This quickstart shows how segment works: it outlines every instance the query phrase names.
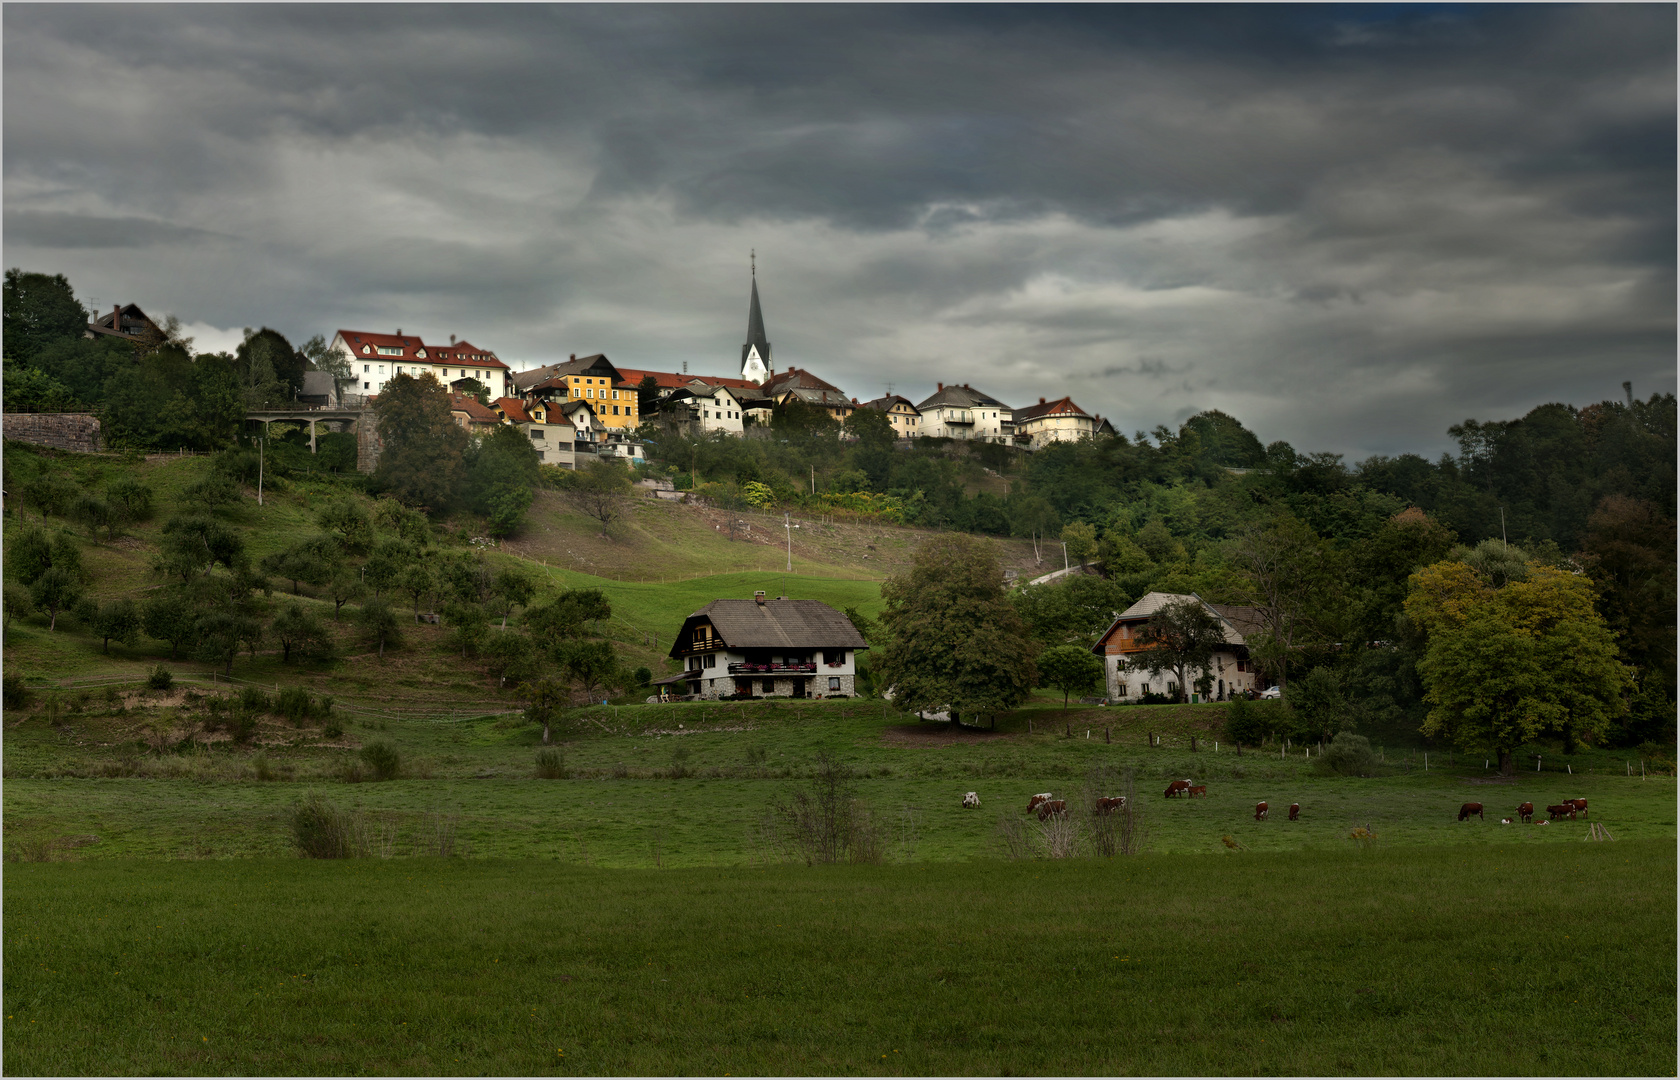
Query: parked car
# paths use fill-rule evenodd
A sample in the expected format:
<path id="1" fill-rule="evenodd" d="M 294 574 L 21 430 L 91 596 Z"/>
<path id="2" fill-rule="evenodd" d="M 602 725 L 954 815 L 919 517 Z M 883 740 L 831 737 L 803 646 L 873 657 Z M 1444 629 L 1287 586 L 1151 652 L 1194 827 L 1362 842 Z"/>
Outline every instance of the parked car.
<path id="1" fill-rule="evenodd" d="M 1283 696 L 1281 687 L 1273 686 L 1262 691 L 1259 696 L 1261 699 L 1272 700 L 1279 699 Z"/>

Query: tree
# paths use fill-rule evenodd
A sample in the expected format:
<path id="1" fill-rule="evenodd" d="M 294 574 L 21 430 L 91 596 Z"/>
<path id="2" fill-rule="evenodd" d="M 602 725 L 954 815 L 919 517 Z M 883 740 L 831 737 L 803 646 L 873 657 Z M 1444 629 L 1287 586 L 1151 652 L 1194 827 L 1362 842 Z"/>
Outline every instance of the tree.
<path id="1" fill-rule="evenodd" d="M 1039 547 L 1039 540 L 1060 530 L 1060 518 L 1052 504 L 1044 496 L 1033 495 L 1018 500 L 1014 506 L 1011 522 L 1012 535 L 1023 538 L 1030 537 L 1034 543 L 1035 561 L 1043 562 Z"/>
<path id="2" fill-rule="evenodd" d="M 589 463 L 577 473 L 568 493 L 573 503 L 586 515 L 599 521 L 604 528 L 622 516 L 633 486 L 629 471 L 616 463 L 597 459 Z"/>
<path id="3" fill-rule="evenodd" d="M 310 360 L 292 346 L 287 339 L 277 331 L 264 327 L 258 332 L 245 328 L 244 338 L 236 353 L 236 366 L 248 405 L 255 407 L 289 402 L 303 387 L 303 376 Z"/>
<path id="4" fill-rule="evenodd" d="M 41 574 L 30 586 L 32 600 L 38 608 L 47 612 L 50 617 L 49 630 L 56 629 L 56 616 L 60 611 L 73 608 L 82 600 L 83 590 L 80 577 L 63 568 L 53 566 Z"/>
<path id="5" fill-rule="evenodd" d="M 227 476 L 213 475 L 183 489 L 182 494 L 183 501 L 202 507 L 205 511 L 210 511 L 219 506 L 228 505 L 241 501 L 242 494 L 238 483 Z"/>
<path id="6" fill-rule="evenodd" d="M 492 581 L 491 592 L 495 607 L 502 620 L 502 628 L 505 632 L 507 618 L 514 606 L 527 606 L 535 594 L 537 582 L 534 576 L 518 566 L 506 566 L 496 572 Z"/>
<path id="7" fill-rule="evenodd" d="M 483 650 L 487 665 L 488 673 L 498 679 L 498 687 L 505 687 L 510 681 L 517 685 L 533 680 L 541 670 L 540 653 L 530 638 L 517 632 L 492 635 Z"/>
<path id="8" fill-rule="evenodd" d="M 431 593 L 436 588 L 436 579 L 427 563 L 415 561 L 405 566 L 397 573 L 395 587 L 412 599 L 415 622 L 419 621 L 419 610 L 421 599 Z"/>
<path id="9" fill-rule="evenodd" d="M 647 373 L 637 385 L 638 403 L 638 415 L 646 420 L 655 416 L 658 412 L 660 400 L 658 382 L 654 375 Z"/>
<path id="10" fill-rule="evenodd" d="M 1153 674 L 1169 670 L 1175 675 L 1179 701 L 1188 700 L 1190 674 L 1209 665 L 1216 650 L 1225 643 L 1223 624 L 1199 599 L 1183 598 L 1165 603 L 1153 613 L 1137 637 L 1144 650 L 1134 654 L 1130 663 L 1146 668 Z"/>
<path id="11" fill-rule="evenodd" d="M 557 651 L 557 657 L 569 681 L 592 701 L 599 690 L 622 679 L 620 662 L 612 642 L 601 640 L 583 640 L 568 643 Z"/>
<path id="12" fill-rule="evenodd" d="M 1165 564 L 1183 560 L 1186 554 L 1183 545 L 1175 538 L 1162 520 L 1158 517 L 1153 519 L 1137 532 L 1135 540 L 1137 547 L 1142 550 L 1151 561 L 1157 564 Z"/>
<path id="13" fill-rule="evenodd" d="M 74 411 L 79 403 L 74 391 L 58 380 L 38 369 L 21 366 L 18 362 L 7 359 L 4 368 L 4 407 L 6 412 L 61 412 Z"/>
<path id="14" fill-rule="evenodd" d="M 418 553 L 413 545 L 400 540 L 387 540 L 379 543 L 373 550 L 363 567 L 364 580 L 374 591 L 375 598 L 380 598 L 384 591 L 395 587 L 400 573 L 404 567 L 411 564 L 416 558 Z"/>
<path id="15" fill-rule="evenodd" d="M 1045 650 L 1037 659 L 1041 685 L 1064 691 L 1064 716 L 1067 711 L 1069 698 L 1073 695 L 1095 692 L 1103 686 L 1103 667 L 1101 659 L 1085 648 L 1075 645 L 1062 645 Z"/>
<path id="16" fill-rule="evenodd" d="M 349 499 L 338 499 L 326 504 L 316 515 L 316 522 L 320 527 L 336 537 L 349 551 L 365 551 L 372 545 L 374 537 L 372 523 L 368 514 L 360 505 Z"/>
<path id="17" fill-rule="evenodd" d="M 1148 555 L 1127 535 L 1115 529 L 1110 529 L 1104 533 L 1098 549 L 1098 557 L 1102 564 L 1104 572 L 1111 576 L 1135 573 L 1148 569 L 1151 561 Z"/>
<path id="18" fill-rule="evenodd" d="M 1675 665 L 1676 523 L 1653 502 L 1613 494 L 1603 499 L 1590 517 L 1583 543 L 1583 559 L 1600 595 L 1598 606 L 1611 630 L 1617 633 L 1623 659 L 1652 674 L 1672 692 Z"/>
<path id="19" fill-rule="evenodd" d="M 288 603 L 274 618 L 269 627 L 269 633 L 282 647 L 282 663 L 290 663 L 290 655 L 295 647 L 303 656 L 322 657 L 332 654 L 332 639 L 319 618 L 296 603 Z"/>
<path id="20" fill-rule="evenodd" d="M 320 584 L 330 575 L 332 562 L 337 553 L 337 542 L 331 537 L 321 536 L 299 542 L 283 550 L 264 557 L 261 564 L 263 570 L 293 582 L 294 595 L 299 595 L 300 583 Z"/>
<path id="21" fill-rule="evenodd" d="M 201 615 L 195 623 L 194 632 L 198 657 L 207 661 L 225 664 L 224 673 L 231 674 L 231 663 L 243 646 L 250 646 L 253 654 L 263 635 L 263 625 L 254 618 L 229 610 L 214 610 Z"/>
<path id="22" fill-rule="evenodd" d="M 446 606 L 444 610 L 445 619 L 452 629 L 454 641 L 460 645 L 463 659 L 476 652 L 486 636 L 488 618 L 482 606 L 472 602 L 456 602 Z"/>
<path id="23" fill-rule="evenodd" d="M 1061 536 L 1068 557 L 1083 566 L 1087 560 L 1097 549 L 1097 537 L 1095 527 L 1087 523 L 1075 522 L 1064 527 Z"/>
<path id="24" fill-rule="evenodd" d="M 1587 579 L 1547 566 L 1530 564 L 1527 579 L 1496 586 L 1465 563 L 1449 561 L 1428 566 L 1413 576 L 1413 592 L 1404 605 L 1408 615 L 1427 631 L 1427 648 L 1419 665 L 1430 710 L 1422 729 L 1426 735 L 1447 737 L 1465 751 L 1496 754 L 1503 774 L 1514 774 L 1516 748 L 1541 734 L 1561 735 L 1570 751 L 1576 738 L 1602 735 L 1624 708 L 1623 696 L 1632 684 L 1626 669 L 1617 659 L 1614 638 L 1592 605 L 1592 586 Z"/>
<path id="25" fill-rule="evenodd" d="M 958 727 L 963 713 L 992 713 L 1013 708 L 1025 700 L 1039 679 L 1034 662 L 1036 648 L 1006 595 L 1001 567 L 985 545 L 962 534 L 946 534 L 927 540 L 917 552 L 910 573 L 892 577 L 881 588 L 887 606 L 880 620 L 889 640 L 878 659 L 878 677 L 892 690 L 897 707 L 914 712 L 948 707 L 953 725 Z"/>
<path id="26" fill-rule="evenodd" d="M 19 616 L 28 616 L 34 614 L 36 607 L 28 589 L 22 585 L 14 583 L 6 583 L 3 591 L 4 619 L 5 627 L 9 630 L 12 619 Z"/>
<path id="27" fill-rule="evenodd" d="M 132 646 L 137 643 L 143 624 L 141 612 L 130 598 L 120 598 L 110 603 L 100 605 L 91 621 L 94 633 L 102 639 L 103 651 L 109 655 L 109 645 L 113 639 L 126 646 Z"/>
<path id="28" fill-rule="evenodd" d="M 49 537 L 45 530 L 35 526 L 27 526 L 7 546 L 5 553 L 5 570 L 25 585 L 31 585 L 49 569 L 56 567 L 69 572 L 79 580 L 83 576 L 79 549 L 72 538 L 62 532 Z"/>
<path id="29" fill-rule="evenodd" d="M 341 563 L 334 567 L 326 583 L 327 594 L 333 600 L 335 607 L 334 616 L 336 621 L 340 620 L 342 607 L 348 602 L 359 598 L 366 593 L 359 568 Z"/>
<path id="30" fill-rule="evenodd" d="M 517 693 L 526 701 L 525 716 L 528 722 L 542 724 L 542 741 L 544 745 L 549 744 L 551 727 L 568 702 L 569 693 L 566 687 L 555 680 L 545 678 L 532 683 L 521 684 Z"/>
<path id="31" fill-rule="evenodd" d="M 465 479 L 464 457 L 468 442 L 467 434 L 451 417 L 448 391 L 430 375 L 418 378 L 402 373 L 385 382 L 377 401 L 378 432 L 383 444 L 375 479 L 408 506 L 440 511 L 450 508 L 457 500 Z"/>
<path id="32" fill-rule="evenodd" d="M 188 597 L 177 591 L 167 591 L 155 595 L 144 604 L 142 614 L 142 626 L 147 636 L 170 643 L 170 661 L 176 660 L 181 647 L 196 645 L 196 625 L 199 613 Z"/>
<path id="33" fill-rule="evenodd" d="M 376 643 L 379 651 L 378 655 L 382 658 L 387 643 L 394 644 L 400 641 L 399 621 L 388 604 L 376 598 L 363 604 L 358 612 L 357 623 L 370 640 Z"/>
<path id="34" fill-rule="evenodd" d="M 247 562 L 241 537 L 224 523 L 204 516 L 176 516 L 166 522 L 162 529 L 160 568 L 189 582 L 201 571 L 220 563 L 232 572 L 245 566 Z"/>
<path id="35" fill-rule="evenodd" d="M 547 647 L 553 648 L 585 634 L 586 623 L 610 619 L 612 615 L 611 603 L 600 589 L 576 589 L 563 592 L 551 602 L 527 608 L 524 621 L 533 637 Z"/>
<path id="36" fill-rule="evenodd" d="M 1228 548 L 1228 558 L 1243 576 L 1243 600 L 1257 609 L 1263 631 L 1250 637 L 1251 653 L 1275 672 L 1280 686 L 1287 686 L 1287 671 L 1292 652 L 1314 639 L 1315 622 L 1333 571 L 1332 561 L 1321 539 L 1312 529 L 1284 511 L 1268 521 L 1243 527 Z"/>
<path id="37" fill-rule="evenodd" d="M 532 491 L 526 487 L 504 484 L 494 484 L 488 490 L 485 500 L 488 529 L 491 536 L 499 538 L 506 537 L 514 533 L 522 521 L 533 499 Z"/>
<path id="38" fill-rule="evenodd" d="M 3 294 L 3 335 L 7 358 L 29 361 L 50 344 L 80 337 L 87 331 L 88 313 L 75 298 L 71 285 L 63 274 L 49 275 L 12 268 L 5 271 Z"/>
<path id="39" fill-rule="evenodd" d="M 124 522 L 136 522 L 148 519 L 153 511 L 154 493 L 151 487 L 131 476 L 122 476 L 108 483 L 106 489 L 107 498 L 118 510 Z"/>
<path id="40" fill-rule="evenodd" d="M 46 475 L 28 481 L 21 486 L 20 495 L 24 505 L 40 514 L 44 523 L 48 516 L 62 516 L 77 495 L 77 489 L 62 478 L 54 475 Z"/>
<path id="41" fill-rule="evenodd" d="M 891 448 L 898 436 L 887 413 L 873 408 L 854 408 L 843 424 L 843 429 L 848 436 L 857 440 L 862 447 L 868 449 Z"/>
<path id="42" fill-rule="evenodd" d="M 1027 624 L 1034 639 L 1047 646 L 1070 644 L 1090 647 L 1132 601 L 1127 592 L 1113 581 L 1088 575 L 1073 575 L 1059 582 L 1025 586 L 1012 594 L 1012 602 Z"/>

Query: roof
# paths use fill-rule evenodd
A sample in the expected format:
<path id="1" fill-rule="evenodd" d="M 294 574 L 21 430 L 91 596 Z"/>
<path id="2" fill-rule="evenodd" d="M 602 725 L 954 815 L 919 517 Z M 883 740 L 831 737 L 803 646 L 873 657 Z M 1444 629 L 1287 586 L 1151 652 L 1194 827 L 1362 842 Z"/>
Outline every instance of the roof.
<path id="1" fill-rule="evenodd" d="M 523 402 L 516 398 L 503 397 L 495 400 L 494 407 L 500 411 L 502 416 L 514 423 L 535 423 L 526 411 Z"/>
<path id="2" fill-rule="evenodd" d="M 620 368 L 617 369 L 625 381 L 638 387 L 645 377 L 652 376 L 660 389 L 669 390 L 684 387 L 693 382 L 701 382 L 709 385 L 730 387 L 732 389 L 757 389 L 757 384 L 749 380 L 734 378 L 654 371 L 641 369 Z"/>
<path id="3" fill-rule="evenodd" d="M 670 655 L 677 656 L 679 647 L 690 627 L 701 622 L 709 622 L 727 648 L 847 648 L 858 650 L 869 648 L 856 628 L 844 614 L 824 603 L 813 599 L 773 598 L 760 603 L 753 599 L 725 599 L 715 600 L 689 617 L 674 643 Z"/>
<path id="4" fill-rule="evenodd" d="M 939 384 L 937 392 L 916 406 L 917 410 L 924 411 L 942 406 L 949 406 L 961 408 L 973 408 L 984 407 L 1010 411 L 1011 407 L 983 392 L 973 389 L 969 384 Z"/>
<path id="5" fill-rule="evenodd" d="M 756 272 L 753 273 L 749 310 L 749 320 L 747 340 L 742 349 L 742 362 L 745 363 L 751 350 L 756 347 L 759 357 L 768 363 L 771 356 L 771 349 L 765 332 L 759 296 L 756 284 Z"/>
<path id="6" fill-rule="evenodd" d="M 1199 602 L 1222 622 L 1226 642 L 1233 645 L 1245 645 L 1247 635 L 1260 632 L 1264 629 L 1258 608 L 1211 604 L 1194 594 L 1174 594 L 1150 591 L 1117 616 L 1093 646 L 1093 651 L 1101 651 L 1103 644 L 1122 623 L 1146 622 L 1157 611 L 1169 604 L 1186 601 Z"/>
<path id="7" fill-rule="evenodd" d="M 1053 415 L 1067 415 L 1093 418 L 1073 402 L 1070 397 L 1065 396 L 1049 403 L 1041 399 L 1038 404 L 1014 410 L 1014 419 L 1017 424 Z"/>
<path id="8" fill-rule="evenodd" d="M 502 418 L 493 410 L 482 404 L 475 398 L 461 394 L 451 394 L 450 412 L 465 413 L 470 423 L 482 423 L 499 424 Z"/>
<path id="9" fill-rule="evenodd" d="M 324 396 L 331 397 L 336 396 L 335 384 L 331 374 L 323 371 L 305 371 L 303 375 L 303 385 L 300 392 L 300 396 Z"/>
<path id="10" fill-rule="evenodd" d="M 914 404 L 907 399 L 899 395 L 889 395 L 860 404 L 860 408 L 867 408 L 879 411 L 888 412 L 898 404 L 902 404 L 913 411 L 919 411 Z"/>
<path id="11" fill-rule="evenodd" d="M 765 382 L 762 387 L 767 393 L 778 394 L 787 388 L 798 387 L 819 390 L 825 390 L 838 395 L 843 394 L 840 388 L 798 367 L 790 367 L 781 373 L 774 375 Z"/>
<path id="12" fill-rule="evenodd" d="M 839 406 L 856 407 L 856 403 L 845 395 L 843 391 L 812 388 L 800 386 L 778 388 L 775 392 L 784 400 L 789 397 L 793 397 L 812 405 L 827 407 L 835 407 Z"/>
<path id="13" fill-rule="evenodd" d="M 427 344 L 417 335 L 386 334 L 359 330 L 339 329 L 334 337 L 341 338 L 356 357 L 373 357 L 383 355 L 388 360 L 402 360 L 507 370 L 508 366 L 491 352 L 463 341 L 445 345 Z M 396 354 L 379 354 L 380 348 L 401 350 Z"/>
<path id="14" fill-rule="evenodd" d="M 137 335 L 122 330 L 119 319 L 119 312 L 113 304 L 113 310 L 99 314 L 86 325 L 89 332 L 131 338 Z M 131 303 L 120 307 L 120 320 L 142 322 L 147 327 L 156 326 L 137 304 Z"/>
<path id="15" fill-rule="evenodd" d="M 604 354 L 594 354 L 584 357 L 571 356 L 567 361 L 514 373 L 512 377 L 516 388 L 527 389 L 557 377 L 591 374 L 611 378 L 615 384 L 623 381 L 621 374 Z"/>

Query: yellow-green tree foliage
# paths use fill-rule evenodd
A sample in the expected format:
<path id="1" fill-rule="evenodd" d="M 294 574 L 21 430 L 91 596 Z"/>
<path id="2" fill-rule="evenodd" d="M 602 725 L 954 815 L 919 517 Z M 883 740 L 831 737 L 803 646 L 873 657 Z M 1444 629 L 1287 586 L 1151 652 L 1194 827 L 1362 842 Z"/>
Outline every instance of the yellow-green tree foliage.
<path id="1" fill-rule="evenodd" d="M 1593 587 L 1587 578 L 1531 562 L 1527 578 L 1495 587 L 1464 563 L 1448 561 L 1428 566 L 1411 576 L 1412 591 L 1404 606 L 1409 617 L 1427 632 L 1426 653 L 1419 667 L 1430 709 L 1422 729 L 1426 735 L 1447 737 L 1464 750 L 1497 753 L 1503 771 L 1513 771 L 1515 748 L 1539 735 L 1562 736 L 1566 742 L 1602 735 L 1622 711 L 1630 680 L 1626 668 L 1617 660 L 1615 640 L 1593 605 Z"/>

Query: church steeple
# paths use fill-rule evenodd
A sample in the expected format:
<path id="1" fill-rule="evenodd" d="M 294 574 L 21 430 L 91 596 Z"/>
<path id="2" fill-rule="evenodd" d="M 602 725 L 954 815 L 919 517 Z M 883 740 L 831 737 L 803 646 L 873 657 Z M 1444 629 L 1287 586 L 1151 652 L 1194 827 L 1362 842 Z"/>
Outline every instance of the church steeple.
<path id="1" fill-rule="evenodd" d="M 751 256 L 751 270 L 752 278 L 747 340 L 743 347 L 742 357 L 741 378 L 763 385 L 774 373 L 771 347 L 765 332 L 759 296 L 756 283 L 756 251 Z"/>

